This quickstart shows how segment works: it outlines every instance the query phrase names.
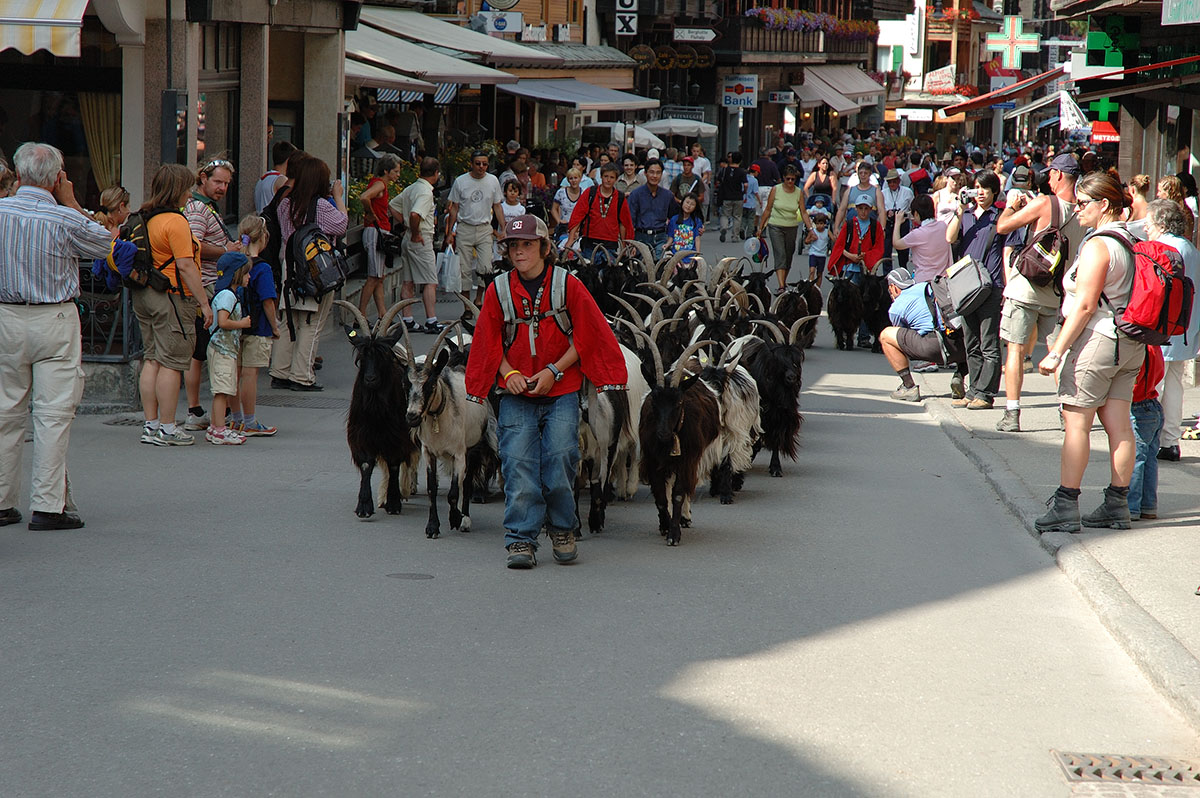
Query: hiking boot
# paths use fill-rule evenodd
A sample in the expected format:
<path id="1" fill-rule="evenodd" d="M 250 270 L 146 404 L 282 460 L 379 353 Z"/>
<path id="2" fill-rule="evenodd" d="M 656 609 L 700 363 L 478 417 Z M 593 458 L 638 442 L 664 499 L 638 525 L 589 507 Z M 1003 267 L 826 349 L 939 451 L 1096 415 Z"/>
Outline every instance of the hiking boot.
<path id="1" fill-rule="evenodd" d="M 274 436 L 277 432 L 277 428 L 272 426 L 267 426 L 257 420 L 248 424 L 244 422 L 238 427 L 237 431 L 244 436 L 249 437 L 265 437 Z"/>
<path id="2" fill-rule="evenodd" d="M 1181 451 L 1179 445 L 1161 447 L 1157 454 L 1157 459 L 1165 461 L 1179 461 L 1181 458 Z"/>
<path id="3" fill-rule="evenodd" d="M 547 530 L 553 546 L 553 557 L 556 562 L 563 564 L 570 563 L 577 558 L 578 553 L 573 530 Z"/>
<path id="4" fill-rule="evenodd" d="M 965 398 L 964 379 L 963 375 L 957 373 L 952 376 L 950 383 L 950 390 L 952 399 L 959 400 Z"/>
<path id="5" fill-rule="evenodd" d="M 996 430 L 1004 432 L 1020 432 L 1019 418 L 1020 414 L 1020 409 L 1006 409 L 1002 418 L 996 425 Z"/>
<path id="6" fill-rule="evenodd" d="M 52 513 L 33 511 L 27 528 L 33 531 L 64 530 L 82 528 L 85 524 L 79 516 L 67 512 L 57 513 Z"/>
<path id="7" fill-rule="evenodd" d="M 15 508 L 7 508 L 9 509 L 0 510 L 0 526 L 5 526 L 18 523 L 22 520 L 22 514 Z"/>
<path id="8" fill-rule="evenodd" d="M 907 388 L 902 385 L 897 389 L 890 393 L 890 397 L 895 400 L 911 402 L 917 402 L 921 401 L 920 391 L 919 386 L 914 384 L 911 388 Z"/>
<path id="9" fill-rule="evenodd" d="M 193 436 L 185 432 L 181 429 L 177 428 L 174 433 L 167 433 L 164 427 L 160 427 L 155 434 L 153 444 L 160 446 L 188 446 L 193 445 L 195 441 Z"/>
<path id="10" fill-rule="evenodd" d="M 189 411 L 188 415 L 183 425 L 183 429 L 193 431 L 204 430 L 211 426 L 211 421 L 208 414 L 194 415 Z"/>
<path id="11" fill-rule="evenodd" d="M 1090 528 L 1131 529 L 1131 520 L 1128 505 L 1128 495 L 1111 492 L 1109 488 L 1104 488 L 1104 500 L 1100 506 L 1090 513 L 1080 516 L 1082 525 Z"/>
<path id="12" fill-rule="evenodd" d="M 1035 521 L 1035 527 L 1038 532 L 1078 532 L 1080 528 L 1080 518 L 1077 499 L 1072 499 L 1064 497 L 1055 492 L 1046 502 L 1050 510 Z"/>
<path id="13" fill-rule="evenodd" d="M 985 399 L 977 396 L 964 406 L 969 410 L 993 409 L 993 400 Z"/>
<path id="14" fill-rule="evenodd" d="M 536 555 L 534 547 L 530 542 L 520 541 L 511 544 L 506 547 L 508 552 L 506 564 L 509 569 L 530 569 L 536 566 Z"/>
<path id="15" fill-rule="evenodd" d="M 155 440 L 156 429 L 144 423 L 140 438 L 140 442 L 144 444 L 154 444 Z"/>

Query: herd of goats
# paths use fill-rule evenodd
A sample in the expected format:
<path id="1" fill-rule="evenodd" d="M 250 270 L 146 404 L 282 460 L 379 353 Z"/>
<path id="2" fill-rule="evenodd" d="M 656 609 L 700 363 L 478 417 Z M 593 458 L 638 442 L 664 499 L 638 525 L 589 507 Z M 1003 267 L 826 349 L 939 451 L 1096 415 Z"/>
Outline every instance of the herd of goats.
<path id="1" fill-rule="evenodd" d="M 589 531 L 602 531 L 608 501 L 632 498 L 640 482 L 649 484 L 658 510 L 659 530 L 670 546 L 679 544 L 682 527 L 691 526 L 691 501 L 699 481 L 708 478 L 711 494 L 729 505 L 760 448 L 771 451 L 769 475 L 782 477 L 781 458 L 796 460 L 804 350 L 812 345 L 823 302 L 819 285 L 801 280 L 772 298 L 767 272 L 754 272 L 748 259 L 727 258 L 712 267 L 696 252 L 679 252 L 656 263 L 646 246 L 632 242 L 619 258 L 576 259 L 569 266 L 611 322 L 627 363 L 628 391 L 597 392 L 591 385 L 580 391 L 580 462 L 576 497 L 586 484 L 590 492 Z M 499 395 L 482 405 L 466 399 L 465 370 L 478 307 L 460 293 L 465 313 L 442 332 L 427 355 L 417 355 L 404 324 L 392 324 L 400 310 L 421 299 L 407 299 L 389 308 L 373 327 L 354 304 L 336 301 L 356 322 L 345 326 L 358 366 L 346 427 L 350 453 L 361 477 L 356 516 L 372 517 L 376 502 L 370 483 L 376 464 L 387 469 L 377 500 L 385 513 L 400 514 L 403 501 L 416 492 L 421 455 L 425 458 L 429 507 L 426 535 L 436 539 L 441 531 L 437 502 L 439 462 L 450 477 L 448 518 L 451 529 L 469 531 L 472 493 L 484 495 L 500 471 L 496 432 Z M 841 348 L 851 348 L 861 320 L 865 320 L 876 338 L 887 322 L 888 294 L 884 277 L 869 276 L 861 289 L 844 279 L 832 280 L 827 312 Z"/>

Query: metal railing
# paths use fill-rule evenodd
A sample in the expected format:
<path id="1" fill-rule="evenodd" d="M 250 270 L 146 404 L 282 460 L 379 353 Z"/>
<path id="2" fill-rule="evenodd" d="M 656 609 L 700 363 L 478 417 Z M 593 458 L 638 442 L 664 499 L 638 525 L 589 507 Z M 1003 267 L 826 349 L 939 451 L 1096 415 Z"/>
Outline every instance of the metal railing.
<path id="1" fill-rule="evenodd" d="M 142 353 L 143 347 L 139 328 L 131 306 L 132 297 L 128 288 L 122 288 L 119 293 L 108 292 L 102 282 L 93 277 L 90 266 L 80 268 L 80 293 L 75 302 L 80 315 L 82 346 L 82 358 L 84 362 L 97 362 L 120 363 L 128 362 Z"/>

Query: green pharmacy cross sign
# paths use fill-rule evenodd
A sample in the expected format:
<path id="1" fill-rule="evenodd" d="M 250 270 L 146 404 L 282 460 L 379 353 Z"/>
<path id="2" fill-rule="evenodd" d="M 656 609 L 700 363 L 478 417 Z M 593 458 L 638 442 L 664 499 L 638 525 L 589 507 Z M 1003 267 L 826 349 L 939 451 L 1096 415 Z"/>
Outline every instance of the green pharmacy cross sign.
<path id="1" fill-rule="evenodd" d="M 1095 113 L 1100 121 L 1108 121 L 1110 114 L 1120 110 L 1120 105 L 1112 101 L 1111 98 L 1106 97 L 1099 100 L 1090 102 L 1089 105 L 1089 110 Z"/>
<path id="2" fill-rule="evenodd" d="M 1000 53 L 1003 67 L 1007 69 L 1019 69 L 1022 55 L 1027 52 L 1036 52 L 1040 45 L 1040 33 L 1023 33 L 1023 18 L 1019 16 L 1004 16 L 1001 32 L 987 34 L 986 50 Z"/>

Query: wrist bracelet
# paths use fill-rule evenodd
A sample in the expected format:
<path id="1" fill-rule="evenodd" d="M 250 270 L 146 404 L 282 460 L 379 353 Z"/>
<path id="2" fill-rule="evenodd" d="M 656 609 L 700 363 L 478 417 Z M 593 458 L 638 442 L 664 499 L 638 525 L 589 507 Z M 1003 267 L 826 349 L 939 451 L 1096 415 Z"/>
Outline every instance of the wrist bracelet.
<path id="1" fill-rule="evenodd" d="M 1053 357 L 1057 361 L 1062 361 L 1062 355 L 1056 352 L 1052 351 L 1048 353 L 1047 357 Z"/>
<path id="2" fill-rule="evenodd" d="M 517 369 L 513 369 L 505 374 L 502 379 L 506 382 L 514 374 L 518 374 L 521 372 Z"/>

